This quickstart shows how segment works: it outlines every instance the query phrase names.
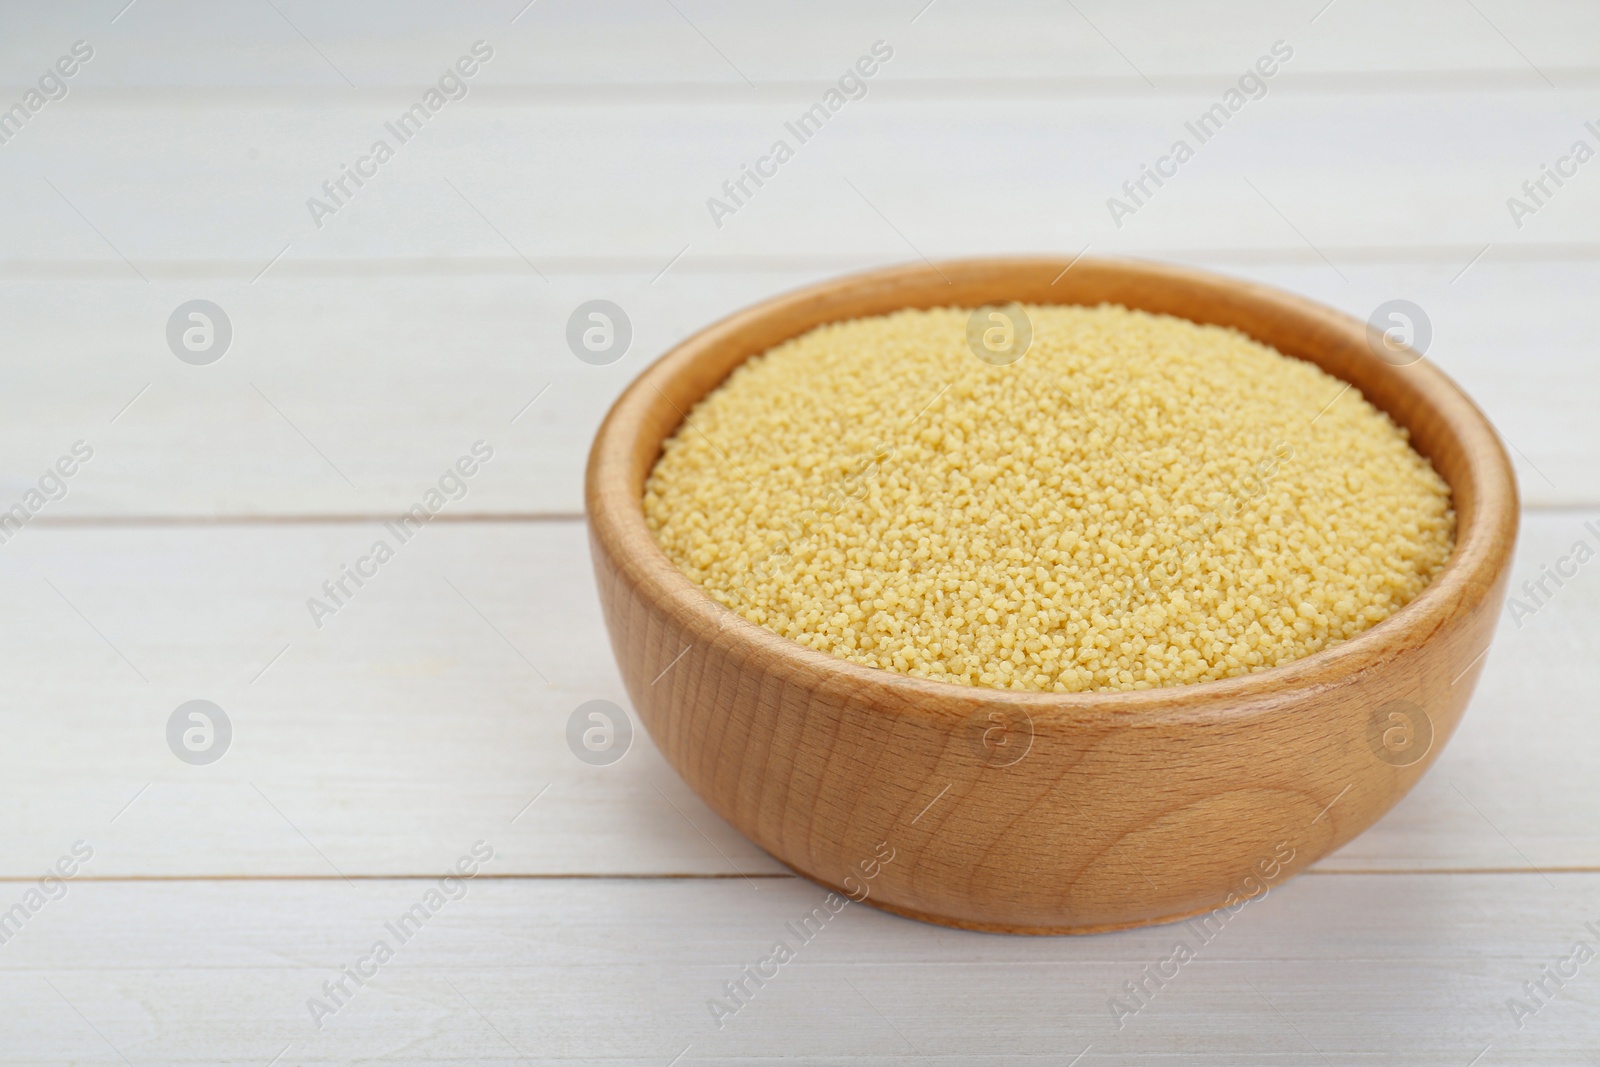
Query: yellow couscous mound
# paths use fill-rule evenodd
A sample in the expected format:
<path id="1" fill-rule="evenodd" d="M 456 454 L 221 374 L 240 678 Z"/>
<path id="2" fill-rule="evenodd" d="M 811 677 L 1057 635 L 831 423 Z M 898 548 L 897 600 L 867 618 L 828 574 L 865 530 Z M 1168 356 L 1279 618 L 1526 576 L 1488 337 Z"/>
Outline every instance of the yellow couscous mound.
<path id="1" fill-rule="evenodd" d="M 715 599 L 752 622 L 811 647 L 863 664 L 925 678 L 985 687 L 1065 692 L 1134 689 L 1223 679 L 1283 664 L 1359 634 L 1413 599 L 1442 567 L 1452 548 L 1455 520 L 1447 486 L 1393 422 L 1340 380 L 1233 331 L 1117 307 L 1027 306 L 1033 341 L 1021 360 L 1001 367 L 979 359 L 968 345 L 969 309 L 914 311 L 825 325 L 749 360 L 691 411 L 648 478 L 643 506 L 649 527 L 669 558 Z"/>

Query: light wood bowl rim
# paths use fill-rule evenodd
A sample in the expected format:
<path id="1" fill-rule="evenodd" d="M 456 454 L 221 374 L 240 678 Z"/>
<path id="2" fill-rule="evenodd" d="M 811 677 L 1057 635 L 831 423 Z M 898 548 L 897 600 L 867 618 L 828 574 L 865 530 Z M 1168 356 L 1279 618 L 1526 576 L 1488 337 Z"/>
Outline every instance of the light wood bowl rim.
<path id="1" fill-rule="evenodd" d="M 586 510 L 591 533 L 617 564 L 701 639 L 714 640 L 732 660 L 801 677 L 841 679 L 864 708 L 900 709 L 924 696 L 932 708 L 954 699 L 974 707 L 998 704 L 1017 708 L 1031 716 L 1047 712 L 1053 722 L 1135 727 L 1238 719 L 1338 687 L 1449 630 L 1484 598 L 1508 562 L 1518 520 L 1518 495 L 1511 463 L 1492 425 L 1461 389 L 1425 357 L 1402 370 L 1417 377 L 1416 388 L 1463 448 L 1475 487 L 1470 510 L 1463 514 L 1456 485 L 1451 486 L 1457 520 L 1456 543 L 1445 566 L 1424 591 L 1397 612 L 1349 640 L 1284 665 L 1233 678 L 1140 690 L 1063 693 L 993 689 L 926 679 L 864 665 L 807 647 L 747 620 L 716 602 L 668 559 L 649 531 L 643 516 L 642 483 L 655 459 L 638 475 L 634 456 L 645 412 L 665 385 L 749 324 L 853 286 L 1003 267 L 1033 271 L 1089 266 L 1225 288 L 1316 325 L 1365 335 L 1367 325 L 1344 313 L 1277 288 L 1208 271 L 1156 261 L 1122 257 L 982 257 L 900 265 L 844 275 L 769 297 L 724 317 L 679 342 L 642 371 L 614 402 L 593 441 L 586 476 Z M 655 456 L 676 425 L 655 441 Z"/>

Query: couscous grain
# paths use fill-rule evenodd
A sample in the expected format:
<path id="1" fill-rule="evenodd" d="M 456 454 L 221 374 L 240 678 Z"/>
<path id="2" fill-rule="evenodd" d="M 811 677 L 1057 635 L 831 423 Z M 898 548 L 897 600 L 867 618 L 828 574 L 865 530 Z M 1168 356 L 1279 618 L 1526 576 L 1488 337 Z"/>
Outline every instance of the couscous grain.
<path id="1" fill-rule="evenodd" d="M 1023 358 L 1004 367 L 982 362 L 968 348 L 969 309 L 916 310 L 826 325 L 749 360 L 695 407 L 664 449 L 646 484 L 647 525 L 669 558 L 722 605 L 783 636 L 859 663 L 925 678 L 992 688 L 1067 692 L 1134 689 L 1220 679 L 1283 664 L 1357 635 L 1413 599 L 1442 567 L 1452 548 L 1455 522 L 1447 486 L 1394 423 L 1344 382 L 1234 331 L 1118 307 L 1028 306 L 1033 342 Z"/>

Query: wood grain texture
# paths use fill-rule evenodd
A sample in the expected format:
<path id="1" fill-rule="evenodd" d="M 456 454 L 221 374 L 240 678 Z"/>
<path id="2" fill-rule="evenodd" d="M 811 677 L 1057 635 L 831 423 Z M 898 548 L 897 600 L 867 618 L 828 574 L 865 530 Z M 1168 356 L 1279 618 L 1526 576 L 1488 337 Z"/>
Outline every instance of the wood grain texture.
<path id="1" fill-rule="evenodd" d="M 666 349 L 704 325 L 758 300 L 873 263 L 840 258 L 821 264 L 750 268 L 693 262 L 692 255 L 666 274 L 587 273 L 553 276 L 549 285 L 514 273 L 310 277 L 270 273 L 262 279 L 159 279 L 151 284 L 49 278 L 0 284 L 0 315 L 8 329 L 7 390 L 0 391 L 0 506 L 10 506 L 75 439 L 84 438 L 97 452 L 36 521 L 136 518 L 262 518 L 393 515 L 405 509 L 476 439 L 492 442 L 497 456 L 448 515 L 581 515 L 583 460 L 605 411 L 631 378 Z M 1600 262 L 1495 262 L 1493 251 L 1457 281 L 1460 264 L 1406 260 L 1345 265 L 1347 284 L 1320 262 L 1194 263 L 1304 294 L 1364 320 L 1382 302 L 1400 296 L 1422 305 L 1432 322 L 1430 358 L 1474 397 L 1510 444 L 1528 505 L 1600 505 L 1600 424 L 1589 415 L 1600 388 L 1600 365 L 1590 358 L 1600 323 L 1591 295 L 1600 284 Z M 233 320 L 233 343 L 223 360 L 203 368 L 180 363 L 168 350 L 163 330 L 174 307 L 198 295 L 219 303 Z M 635 335 L 627 355 L 608 367 L 584 365 L 566 348 L 565 322 L 580 302 L 597 297 L 613 300 L 627 312 Z"/>
<path id="2" fill-rule="evenodd" d="M 1190 270 L 1124 261 L 960 260 L 847 277 L 758 305 L 709 327 L 668 353 L 624 392 L 596 437 L 586 482 L 592 551 L 606 622 L 633 702 L 664 755 L 708 804 L 780 860 L 825 884 L 854 891 L 863 878 L 876 878 L 873 904 L 933 921 L 1012 932 L 1079 932 L 1170 919 L 1237 899 L 1240 884 L 1271 861 L 1272 877 L 1300 869 L 1368 827 L 1409 789 L 1452 732 L 1471 691 L 1503 600 L 1519 513 L 1510 463 L 1488 423 L 1448 379 L 1422 361 L 1394 368 L 1369 351 L 1365 326 L 1297 297 Z M 745 359 L 818 324 L 903 308 L 1010 302 L 1115 303 L 1233 327 L 1351 382 L 1402 425 L 1451 486 L 1458 519 L 1457 545 L 1447 566 L 1422 595 L 1388 620 L 1344 644 L 1273 671 L 1197 686 L 1108 694 L 1027 694 L 952 686 L 862 667 L 792 643 L 723 609 L 672 567 L 644 526 L 640 497 L 649 469 L 688 408 Z M 1424 755 L 1396 755 L 1382 740 L 1392 707 L 1434 740 Z M 650 684 L 663 652 L 689 648 L 667 687 Z M 1024 755 L 991 746 L 994 726 Z"/>
<path id="3" fill-rule="evenodd" d="M 303 602 L 337 568 L 365 549 L 381 526 L 361 523 L 118 525 L 27 530 L 0 550 L 0 590 L 10 609 L 0 620 L 0 720 L 7 724 L 0 777 L 0 877 L 31 879 L 79 837 L 97 847 L 88 877 L 335 877 L 330 862 L 350 876 L 425 874 L 439 854 L 498 827 L 499 867 L 512 875 L 724 876 L 784 870 L 692 795 L 635 720 L 633 751 L 612 766 L 585 766 L 566 747 L 566 720 L 582 701 L 607 698 L 634 715 L 605 634 L 581 522 L 472 522 L 430 527 L 319 632 Z M 1588 566 L 1530 619 L 1502 618 L 1467 715 L 1435 767 L 1390 814 L 1316 866 L 1344 872 L 1600 869 L 1600 721 L 1591 713 L 1595 635 L 1600 629 L 1600 571 Z M 165 746 L 165 722 L 179 702 L 210 698 L 230 714 L 236 731 L 230 753 L 206 768 L 182 765 Z M 1600 512 L 1547 512 L 1525 516 L 1511 577 L 1514 589 L 1568 554 Z M 448 577 L 515 647 L 508 644 L 448 586 Z M 96 634 L 96 628 L 151 680 L 147 684 Z M 521 655 L 549 677 L 548 689 Z M 547 785 L 536 805 L 511 821 Z"/>
<path id="4" fill-rule="evenodd" d="M 1151 91 L 1141 72 L 1163 89 L 1183 79 L 1226 79 L 1254 59 L 1263 42 L 1284 35 L 1303 47 L 1308 72 L 1346 76 L 1356 92 L 1378 75 L 1469 75 L 1517 89 L 1543 85 L 1536 72 L 1492 28 L 1498 26 L 1561 85 L 1594 64 L 1595 12 L 1579 0 L 1552 0 L 1531 11 L 1501 0 L 1479 0 L 1492 25 L 1468 6 L 1441 0 L 1345 0 L 1322 16 L 1317 6 L 1216 0 L 1164 7 L 1157 19 L 1108 4 L 1081 4 L 1082 16 L 1044 0 L 978 6 L 959 3 L 815 3 L 801 9 L 694 0 L 673 8 L 646 0 L 611 0 L 600 14 L 587 5 L 542 1 L 535 6 L 468 0 L 445 9 L 409 3 L 386 5 L 379 20 L 362 6 L 330 7 L 303 0 L 283 0 L 281 17 L 270 8 L 158 5 L 119 14 L 121 6 L 78 2 L 17 10 L 0 45 L 0 68 L 19 85 L 57 44 L 88 36 L 99 52 L 83 77 L 86 90 L 128 94 L 151 89 L 181 89 L 199 94 L 262 89 L 321 93 L 329 102 L 364 91 L 425 85 L 475 37 L 490 40 L 498 53 L 484 74 L 485 88 L 621 89 L 648 98 L 679 87 L 713 90 L 730 99 L 787 83 L 817 83 L 837 77 L 853 42 L 885 37 L 904 47 L 894 76 L 916 82 L 962 83 L 1051 79 L 1140 94 Z"/>
<path id="5" fill-rule="evenodd" d="M 1600 875 L 1499 875 L 1303 876 L 1247 906 L 1205 945 L 1183 926 L 1071 939 L 1004 938 L 931 927 L 850 905 L 804 945 L 786 928 L 819 906 L 825 893 L 805 880 L 734 881 L 473 881 L 465 897 L 449 903 L 319 1030 L 305 1003 L 386 933 L 383 924 L 418 901 L 432 882 L 241 882 L 75 884 L 0 950 L 0 992 L 8 1006 L 0 1062 L 19 1067 L 117 1063 L 150 1064 L 301 1064 L 569 1064 L 650 1067 L 790 1063 L 816 1067 L 924 1067 L 928 1064 L 1064 1065 L 1088 1047 L 1078 1067 L 1400 1064 L 1464 1067 L 1488 1048 L 1478 1066 L 1590 1067 L 1600 1046 L 1600 979 L 1589 965 L 1519 1031 L 1505 1002 L 1571 948 L 1600 910 Z M 1119 1028 L 1108 1006 L 1183 937 L 1197 956 Z M 784 938 L 797 955 L 718 1028 L 707 1005 Z M 472 841 L 451 842 L 435 862 L 451 863 Z"/>
<path id="6" fill-rule="evenodd" d="M 4 150 L 0 195 L 12 211 L 0 236 L 0 271 L 14 279 L 94 266 L 97 276 L 141 287 L 174 274 L 211 279 L 221 273 L 248 283 L 281 254 L 259 285 L 288 269 L 419 270 L 485 258 L 529 281 L 585 264 L 655 275 L 677 258 L 853 257 L 868 260 L 1036 253 L 1072 256 L 1091 244 L 1096 254 L 1198 259 L 1215 250 L 1292 251 L 1334 274 L 1381 249 L 1427 249 L 1460 271 L 1489 243 L 1488 259 L 1542 249 L 1593 256 L 1600 241 L 1600 185 L 1573 180 L 1519 227 L 1505 203 L 1542 164 L 1567 151 L 1600 100 L 1595 88 L 1559 93 L 1533 107 L 1522 93 L 1271 94 L 1242 110 L 1131 217 L 1113 219 L 1107 201 L 1163 154 L 1228 86 L 1080 101 L 863 98 L 840 111 L 730 217 L 714 218 L 707 201 L 764 154 L 821 91 L 813 87 L 768 100 L 754 93 L 708 107 L 576 105 L 560 100 L 500 107 L 469 98 L 440 112 L 333 215 L 314 219 L 306 203 L 385 135 L 411 94 L 355 94 L 332 105 L 205 95 L 176 104 L 133 107 L 69 98 L 42 111 Z M 1367 152 L 1374 143 L 1399 145 L 1427 166 L 1374 166 Z M 1269 45 L 1240 56 L 1241 69 Z"/>

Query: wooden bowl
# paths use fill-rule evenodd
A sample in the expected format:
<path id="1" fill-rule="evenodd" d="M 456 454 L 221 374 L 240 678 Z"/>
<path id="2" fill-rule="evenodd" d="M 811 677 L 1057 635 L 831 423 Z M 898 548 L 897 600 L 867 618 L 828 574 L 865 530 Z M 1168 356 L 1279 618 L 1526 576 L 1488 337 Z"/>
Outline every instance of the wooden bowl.
<path id="1" fill-rule="evenodd" d="M 906 916 L 964 928 L 1021 933 L 1089 932 L 1162 922 L 1221 908 L 1208 927 L 1365 829 L 1409 791 L 1454 730 L 1480 672 L 1502 604 L 1519 515 L 1512 467 L 1490 424 L 1466 396 L 1426 360 L 1396 367 L 1373 352 L 1365 324 L 1303 299 L 1251 283 L 1170 265 L 1118 260 L 1066 260 L 1008 257 L 903 266 L 834 280 L 762 302 L 694 334 L 643 372 L 616 401 L 592 445 L 585 488 L 593 562 L 614 651 L 633 704 L 662 753 L 709 806 L 789 867 L 839 892 Z M 749 622 L 715 602 L 665 558 L 643 522 L 642 490 L 649 471 L 687 411 L 744 360 L 819 324 L 904 309 L 1010 303 L 1093 305 L 1108 302 L 1234 328 L 1351 383 L 1409 432 L 1452 489 L 1458 541 L 1444 569 L 1411 604 L 1355 638 L 1287 665 L 1223 681 L 1129 692 L 1066 694 L 1000 691 L 918 679 L 819 653 Z"/>

